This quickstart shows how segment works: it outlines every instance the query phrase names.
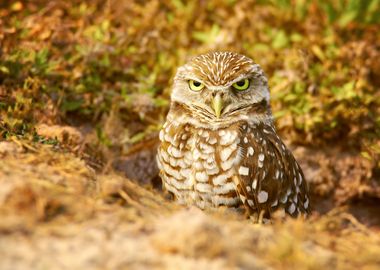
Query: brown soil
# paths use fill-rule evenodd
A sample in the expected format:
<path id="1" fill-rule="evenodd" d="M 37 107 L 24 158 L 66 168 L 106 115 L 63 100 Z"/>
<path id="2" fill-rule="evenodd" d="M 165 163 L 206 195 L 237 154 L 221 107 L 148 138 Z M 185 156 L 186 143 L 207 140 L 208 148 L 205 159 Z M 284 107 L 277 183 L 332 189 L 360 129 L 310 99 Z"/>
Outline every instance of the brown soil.
<path id="1" fill-rule="evenodd" d="M 155 188 L 151 183 L 139 181 L 139 177 L 144 179 L 149 174 L 154 175 L 154 166 L 140 175 L 136 167 L 152 164 L 153 153 L 136 151 L 111 163 L 117 168 L 124 168 L 123 172 L 112 169 L 102 173 L 94 170 L 82 159 L 67 149 L 51 146 L 35 145 L 15 140 L 0 142 L 0 217 L 0 269 L 272 269 L 378 269 L 380 265 L 380 226 L 379 209 L 380 195 L 378 182 L 368 169 L 371 164 L 367 160 L 337 149 L 310 149 L 299 146 L 293 149 L 309 180 L 313 198 L 314 210 L 309 220 L 275 220 L 269 225 L 254 224 L 240 213 L 222 208 L 216 211 L 204 211 L 191 207 L 183 207 L 165 198 L 159 188 Z M 127 178 L 125 174 L 134 175 L 134 181 Z"/>

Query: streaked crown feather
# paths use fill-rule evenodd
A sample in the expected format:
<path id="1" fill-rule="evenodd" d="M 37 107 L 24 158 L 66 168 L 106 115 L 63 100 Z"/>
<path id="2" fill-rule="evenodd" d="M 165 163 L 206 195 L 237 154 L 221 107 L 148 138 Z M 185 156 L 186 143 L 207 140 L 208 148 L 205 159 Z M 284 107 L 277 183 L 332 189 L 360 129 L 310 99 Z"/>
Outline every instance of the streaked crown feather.
<path id="1" fill-rule="evenodd" d="M 186 65 L 184 67 L 187 71 L 192 73 L 198 78 L 208 85 L 225 85 L 247 73 L 254 70 L 258 68 L 258 65 L 254 63 L 252 59 L 240 54 L 232 52 L 209 52 L 209 53 L 198 56 L 194 58 Z"/>

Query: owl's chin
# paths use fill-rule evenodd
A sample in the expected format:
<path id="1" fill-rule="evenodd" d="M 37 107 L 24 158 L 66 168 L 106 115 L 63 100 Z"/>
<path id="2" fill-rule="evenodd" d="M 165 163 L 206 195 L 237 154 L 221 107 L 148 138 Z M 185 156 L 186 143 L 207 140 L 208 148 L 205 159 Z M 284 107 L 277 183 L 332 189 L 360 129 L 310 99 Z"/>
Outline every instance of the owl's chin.
<path id="1" fill-rule="evenodd" d="M 247 116 L 242 115 L 238 116 L 220 116 L 219 118 L 214 115 L 209 114 L 209 117 L 203 117 L 199 115 L 193 114 L 191 114 L 184 118 L 183 120 L 188 123 L 194 126 L 201 127 L 206 129 L 210 129 L 215 130 L 227 128 L 239 122 L 246 122 L 249 120 Z"/>
<path id="2" fill-rule="evenodd" d="M 243 122 L 255 124 L 259 124 L 261 123 L 271 125 L 273 121 L 270 111 L 262 106 L 247 106 L 238 110 L 227 112 L 223 112 L 219 118 L 209 110 L 203 108 L 190 106 L 183 103 L 173 102 L 168 115 L 168 121 L 184 124 L 189 124 L 195 126 L 214 130 L 226 128 L 238 122 Z"/>

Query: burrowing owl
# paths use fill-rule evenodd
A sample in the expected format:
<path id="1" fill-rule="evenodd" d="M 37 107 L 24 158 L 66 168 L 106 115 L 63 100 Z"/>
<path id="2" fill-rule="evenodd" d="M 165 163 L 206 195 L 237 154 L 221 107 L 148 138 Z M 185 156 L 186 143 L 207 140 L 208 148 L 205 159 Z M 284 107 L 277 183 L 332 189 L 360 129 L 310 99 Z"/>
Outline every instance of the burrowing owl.
<path id="1" fill-rule="evenodd" d="M 160 133 L 160 145 L 157 158 L 163 185 L 181 204 L 194 204 L 203 209 L 221 206 L 236 207 L 243 205 L 250 215 L 264 214 L 268 216 L 279 208 L 294 217 L 309 212 L 309 199 L 303 173 L 295 159 L 276 133 L 271 112 L 268 81 L 260 66 L 247 57 L 233 52 L 211 52 L 194 58 L 188 63 L 178 69 L 174 81 L 171 98 L 171 106 L 166 121 Z"/>

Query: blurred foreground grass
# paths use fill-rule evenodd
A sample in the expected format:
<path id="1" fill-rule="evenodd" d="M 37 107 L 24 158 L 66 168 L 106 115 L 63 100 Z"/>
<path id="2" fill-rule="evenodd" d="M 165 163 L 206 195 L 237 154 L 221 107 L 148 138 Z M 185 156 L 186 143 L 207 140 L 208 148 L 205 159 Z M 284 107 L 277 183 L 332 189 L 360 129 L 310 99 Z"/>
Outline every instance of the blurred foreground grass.
<path id="1" fill-rule="evenodd" d="M 322 216 L 314 215 L 307 220 L 298 219 L 276 220 L 270 225 L 254 224 L 242 215 L 222 208 L 212 211 L 202 211 L 195 208 L 186 208 L 165 200 L 157 190 L 147 189 L 115 173 L 104 174 L 96 173 L 72 153 L 61 153 L 51 145 L 34 146 L 27 141 L 12 140 L 0 142 L 0 156 L 2 160 L 0 172 L 0 269 L 33 269 L 220 269 L 380 269 L 380 236 L 378 228 L 368 228 L 347 211 L 347 207 L 340 207 Z"/>

